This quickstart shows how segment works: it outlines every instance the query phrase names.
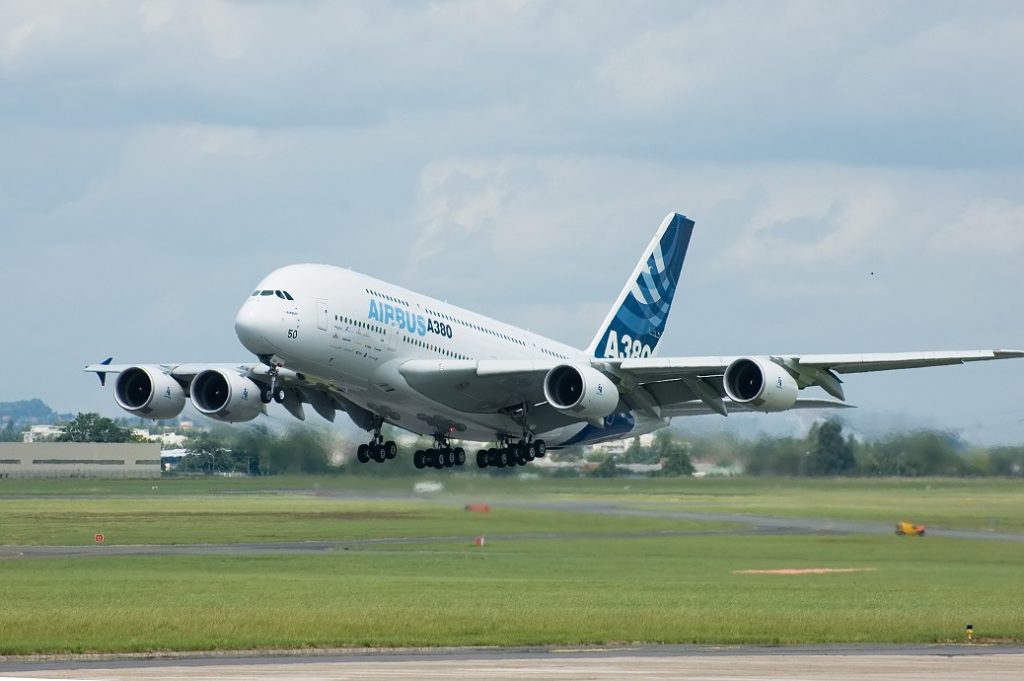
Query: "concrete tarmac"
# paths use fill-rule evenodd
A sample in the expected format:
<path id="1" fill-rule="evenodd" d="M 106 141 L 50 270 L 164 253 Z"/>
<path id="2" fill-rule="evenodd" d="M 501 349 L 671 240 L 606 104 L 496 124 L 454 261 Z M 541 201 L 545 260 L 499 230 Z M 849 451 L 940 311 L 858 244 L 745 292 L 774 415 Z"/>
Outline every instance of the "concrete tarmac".
<path id="1" fill-rule="evenodd" d="M 175 679 L 274 679 L 278 681 L 356 679 L 554 679 L 565 681 L 592 679 L 685 679 L 696 681 L 758 681 L 763 679 L 852 681 L 861 679 L 903 681 L 979 681 L 1018 681 L 1024 677 L 1024 648 L 973 646 L 888 647 L 830 646 L 790 648 L 710 648 L 691 646 L 649 646 L 633 648 L 501 650 L 483 649 L 361 653 L 306 656 L 150 659 L 125 659 L 90 661 L 0 663 L 0 679 L 72 679 L 118 681 L 151 681 Z"/>

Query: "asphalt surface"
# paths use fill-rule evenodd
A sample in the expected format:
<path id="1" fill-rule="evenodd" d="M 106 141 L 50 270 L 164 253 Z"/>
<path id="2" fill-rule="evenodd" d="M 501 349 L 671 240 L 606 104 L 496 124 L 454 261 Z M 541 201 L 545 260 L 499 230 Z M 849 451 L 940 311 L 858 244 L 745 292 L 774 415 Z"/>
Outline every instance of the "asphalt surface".
<path id="1" fill-rule="evenodd" d="M 0 663 L 0 678 L 141 680 L 188 679 L 434 679 L 623 679 L 699 679 L 729 681 L 829 679 L 839 681 L 866 679 L 974 681 L 980 679 L 1019 681 L 1024 671 L 1024 647 L 952 646 L 815 646 L 784 648 L 712 647 L 670 645 L 621 648 L 590 648 L 579 650 L 552 648 L 522 649 L 446 649 L 426 651 L 330 651 L 314 655 L 189 657 L 180 656 L 169 659 L 131 658 Z"/>

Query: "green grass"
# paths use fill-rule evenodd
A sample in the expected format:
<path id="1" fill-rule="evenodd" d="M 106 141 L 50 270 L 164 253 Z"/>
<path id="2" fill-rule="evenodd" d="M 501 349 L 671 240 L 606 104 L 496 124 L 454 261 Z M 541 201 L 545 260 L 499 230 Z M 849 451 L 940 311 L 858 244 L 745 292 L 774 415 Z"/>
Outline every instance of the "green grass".
<path id="1" fill-rule="evenodd" d="M 428 542 L 373 546 L 354 544 L 326 554 L 255 556 L 117 556 L 0 560 L 0 655 L 39 652 L 130 651 L 350 646 L 577 644 L 619 642 L 770 643 L 862 642 L 935 642 L 961 639 L 964 625 L 972 622 L 979 637 L 1024 642 L 1024 543 L 879 536 L 757 536 L 735 526 L 516 508 L 504 503 L 514 499 L 595 501 L 642 507 L 894 522 L 904 518 L 934 526 L 1024 529 L 1021 482 L 1001 480 L 825 480 L 523 480 L 439 475 L 447 490 L 434 499 L 411 498 L 413 479 L 318 478 L 192 479 L 149 481 L 0 481 L 0 544 L 90 544 L 94 533 L 105 532 L 108 544 L 354 540 L 379 537 L 426 537 Z M 867 572 L 799 576 L 734 574 L 738 570 L 795 567 L 873 568 Z M 489 514 L 466 513 L 461 505 L 474 501 L 491 502 Z M 711 529 L 719 536 L 679 536 L 677 532 Z M 470 546 L 479 533 L 490 537 L 484 548 Z M 550 539 L 528 538 L 528 532 L 566 535 Z"/>
<path id="2" fill-rule="evenodd" d="M 570 533 L 674 532 L 728 528 L 726 524 L 548 512 L 495 506 L 489 513 L 466 513 L 462 505 L 438 503 L 428 500 L 349 500 L 307 496 L 258 496 L 249 494 L 211 497 L 191 496 L 145 499 L 140 498 L 0 499 L 0 545 L 78 545 L 94 543 L 95 533 L 105 534 L 105 544 L 155 544 L 332 541 L 385 537 L 473 537 L 477 535 L 551 532 Z"/>
<path id="3" fill-rule="evenodd" d="M 497 542 L 479 549 L 467 543 L 346 551 L 324 556 L 224 557 L 138 557 L 0 562 L 0 653 L 238 649 L 276 647 L 578 644 L 617 642 L 776 643 L 885 641 L 930 642 L 960 639 L 965 622 L 973 623 L 979 636 L 1020 640 L 1024 625 L 1024 582 L 1019 578 L 1024 546 L 959 540 L 905 541 L 887 537 L 738 537 L 726 539 L 705 537 Z M 873 572 L 808 576 L 737 575 L 735 569 L 801 567 L 871 567 Z"/>

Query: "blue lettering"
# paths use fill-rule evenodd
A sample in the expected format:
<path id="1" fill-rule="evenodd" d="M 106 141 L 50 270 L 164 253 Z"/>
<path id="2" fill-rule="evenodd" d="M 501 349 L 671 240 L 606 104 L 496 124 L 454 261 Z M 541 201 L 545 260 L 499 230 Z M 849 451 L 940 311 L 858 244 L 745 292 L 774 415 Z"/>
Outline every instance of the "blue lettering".
<path id="1" fill-rule="evenodd" d="M 405 329 L 406 325 L 406 316 L 405 311 L 401 308 L 395 308 L 395 314 L 397 325 L 400 329 Z"/>
<path id="2" fill-rule="evenodd" d="M 382 323 L 386 325 L 391 323 L 394 319 L 395 313 L 394 307 L 389 304 L 382 304 L 384 311 Z"/>
<path id="3" fill-rule="evenodd" d="M 380 321 L 380 314 L 376 302 L 372 299 L 368 302 L 370 303 L 369 308 L 368 318 L 376 321 Z"/>
<path id="4" fill-rule="evenodd" d="M 421 337 L 426 335 L 426 323 L 424 317 L 420 316 L 417 316 L 416 323 L 416 331 Z"/>

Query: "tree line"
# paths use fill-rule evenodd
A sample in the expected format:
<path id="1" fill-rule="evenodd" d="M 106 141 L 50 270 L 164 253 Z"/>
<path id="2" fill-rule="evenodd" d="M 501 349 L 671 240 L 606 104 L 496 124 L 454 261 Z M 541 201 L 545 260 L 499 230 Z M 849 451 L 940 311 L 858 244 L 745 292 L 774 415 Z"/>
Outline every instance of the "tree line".
<path id="1" fill-rule="evenodd" d="M 805 437 L 763 436 L 754 440 L 742 440 L 727 434 L 693 437 L 668 428 L 657 432 L 651 447 L 642 447 L 636 438 L 621 456 L 588 455 L 581 447 L 549 453 L 554 460 L 589 462 L 587 476 L 608 477 L 635 474 L 623 465 L 660 463 L 656 476 L 690 476 L 694 470 L 692 459 L 727 466 L 739 465 L 744 474 L 756 476 L 876 476 L 899 477 L 942 476 L 987 476 L 1024 477 L 1024 446 L 973 447 L 954 434 L 930 430 L 894 433 L 875 440 L 862 440 L 847 432 L 841 420 L 832 419 L 814 424 Z M 332 452 L 353 450 L 354 445 L 333 440 L 331 435 L 300 424 L 279 432 L 260 424 L 243 427 L 220 426 L 196 432 L 185 444 L 186 453 L 177 465 L 180 472 L 268 475 L 293 473 L 395 476 L 416 474 L 410 455 L 383 464 L 333 463 Z M 56 440 L 68 442 L 137 442 L 132 430 L 96 413 L 79 413 Z M 547 474 L 542 467 L 487 469 L 489 475 L 516 475 L 525 471 Z M 10 423 L 0 430 L 0 440 L 21 439 Z M 554 475 L 575 476 L 581 473 L 573 467 L 550 472 Z M 429 448 L 429 440 L 420 438 L 409 450 Z"/>

